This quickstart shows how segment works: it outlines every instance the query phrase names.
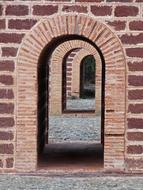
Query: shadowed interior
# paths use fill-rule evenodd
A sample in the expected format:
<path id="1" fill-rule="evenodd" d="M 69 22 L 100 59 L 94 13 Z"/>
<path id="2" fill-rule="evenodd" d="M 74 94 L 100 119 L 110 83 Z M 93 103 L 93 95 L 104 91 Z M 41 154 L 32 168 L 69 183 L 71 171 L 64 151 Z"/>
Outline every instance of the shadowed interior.
<path id="1" fill-rule="evenodd" d="M 93 170 L 99 170 L 103 168 L 103 147 L 101 144 L 97 144 L 93 143 L 94 144 L 67 143 L 59 143 L 55 144 L 47 144 L 43 152 L 39 157 L 39 169 L 41 169 L 54 170 L 52 169 L 61 170 L 67 169 L 79 170 L 83 169 L 84 171 Z"/>

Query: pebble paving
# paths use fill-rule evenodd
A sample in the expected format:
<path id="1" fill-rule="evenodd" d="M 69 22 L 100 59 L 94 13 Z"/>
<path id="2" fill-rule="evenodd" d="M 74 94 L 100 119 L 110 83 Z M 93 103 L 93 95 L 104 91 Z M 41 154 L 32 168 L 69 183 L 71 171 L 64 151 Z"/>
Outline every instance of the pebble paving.
<path id="1" fill-rule="evenodd" d="M 93 141 L 100 141 L 100 136 L 101 128 L 100 121 L 100 116 L 95 117 L 85 117 L 73 116 L 75 117 L 69 116 L 50 116 L 49 121 L 49 141 L 54 142 L 64 142 L 62 141 L 70 142 L 75 141 L 73 142 L 82 141 L 86 142 Z"/>
<path id="2" fill-rule="evenodd" d="M 103 177 L 84 177 L 86 178 L 80 177 L 54 177 L 34 176 L 28 176 L 8 175 L 1 175 L 0 178 L 0 190 L 143 190 L 143 177 L 113 177 L 109 176 Z"/>

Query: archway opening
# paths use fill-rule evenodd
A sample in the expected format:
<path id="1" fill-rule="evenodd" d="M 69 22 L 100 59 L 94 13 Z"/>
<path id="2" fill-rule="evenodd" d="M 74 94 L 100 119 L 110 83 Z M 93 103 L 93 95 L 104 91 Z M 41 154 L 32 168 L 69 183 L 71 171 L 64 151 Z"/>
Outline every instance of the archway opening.
<path id="1" fill-rule="evenodd" d="M 95 60 L 93 56 L 94 55 L 89 55 L 84 58 L 83 59 L 80 65 L 80 98 L 85 99 L 94 99 L 95 97 L 95 88 L 96 90 L 95 84 L 96 86 L 95 81 L 95 73 L 96 71 Z"/>
<path id="2" fill-rule="evenodd" d="M 42 170 L 43 169 L 51 170 L 54 168 L 61 170 L 67 168 L 72 169 L 70 170 L 78 169 L 86 171 L 93 170 L 93 171 L 98 170 L 103 168 L 103 152 L 104 146 L 100 137 L 105 135 L 100 133 L 104 131 L 101 125 L 104 119 L 101 115 L 101 105 L 103 102 L 99 101 L 100 107 L 100 113 L 96 114 L 95 110 L 96 108 L 96 101 L 92 102 L 95 109 L 91 112 L 87 113 L 86 110 L 82 109 L 78 112 L 75 110 L 69 113 L 64 111 L 61 105 L 61 114 L 52 111 L 56 105 L 56 102 L 52 100 L 58 98 L 52 96 L 55 94 L 61 94 L 61 99 L 59 99 L 62 106 L 65 97 L 67 96 L 67 92 L 65 86 L 67 77 L 66 76 L 67 71 L 67 67 L 65 67 L 68 55 L 71 51 L 79 48 L 72 48 L 63 54 L 61 61 L 61 63 L 59 58 L 57 66 L 58 66 L 57 71 L 55 62 L 57 54 L 55 54 L 55 51 L 58 51 L 65 42 L 68 44 L 67 40 L 64 41 L 56 46 L 55 42 L 51 47 L 47 47 L 41 56 L 39 60 L 38 79 L 39 86 L 38 87 L 39 91 L 38 110 L 39 115 L 38 120 L 39 120 L 38 127 L 38 150 L 39 154 L 38 159 L 38 169 Z M 101 94 L 102 90 L 102 85 L 100 84 L 100 101 L 102 98 Z M 81 40 L 78 36 L 74 36 L 73 40 Z M 78 72 L 79 78 L 78 82 L 80 85 L 80 68 Z M 105 78 L 102 77 L 102 73 L 100 73 L 100 82 Z M 56 82 L 58 78 L 61 82 L 57 85 Z M 82 40 L 82 44 L 84 42 L 88 44 L 85 40 Z M 95 79 L 95 68 L 93 74 Z M 85 56 L 83 53 L 82 62 Z M 95 81 L 93 81 L 94 87 L 95 89 Z M 90 60 L 95 63 L 95 58 L 94 60 Z M 56 84 L 58 88 L 56 90 Z M 96 50 L 94 46 L 93 49 Z M 51 51 L 52 47 L 54 49 Z M 100 65 L 101 69 L 103 67 Z M 83 49 L 83 47 L 79 47 Z M 59 85 L 61 86 L 59 89 Z"/>
<path id="3" fill-rule="evenodd" d="M 37 127 L 39 128 L 38 120 L 44 123 L 47 123 L 44 114 L 38 115 L 43 112 L 38 111 L 37 101 L 38 99 L 38 81 L 37 66 L 39 72 L 38 60 L 40 65 L 43 59 L 39 58 L 41 52 L 44 49 L 48 51 L 44 54 L 48 61 L 53 50 L 59 45 L 68 41 L 72 41 L 67 48 L 70 51 L 69 47 L 75 48 L 80 48 L 84 46 L 86 50 L 92 50 L 91 46 L 89 47 L 90 43 L 97 51 L 96 58 L 99 54 L 102 61 L 102 78 L 105 78 L 105 69 L 106 71 L 106 82 L 102 81 L 102 98 L 101 113 L 102 117 L 101 126 L 106 126 L 101 128 L 103 137 L 102 140 L 102 144 L 104 141 L 104 170 L 116 170 L 120 169 L 123 171 L 125 167 L 125 143 L 126 109 L 125 103 L 126 97 L 126 57 L 119 39 L 107 25 L 94 19 L 89 16 L 78 14 L 80 15 L 73 15 L 65 14 L 63 15 L 56 15 L 39 21 L 24 38 L 20 47 L 17 60 L 17 98 L 16 121 L 17 125 L 16 134 L 16 158 L 15 163 L 17 171 L 22 171 L 27 172 L 36 171 L 37 167 L 37 147 L 41 150 L 40 145 L 45 144 L 45 139 L 42 144 L 41 137 L 37 146 L 37 137 L 38 132 Z M 49 102 L 56 105 L 49 115 L 52 113 L 62 114 L 62 96 L 57 94 L 57 98 L 52 101 L 48 101 L 46 97 L 48 104 L 45 104 L 49 109 Z M 65 56 L 59 54 L 66 51 L 63 46 L 60 53 L 55 52 L 60 58 L 55 57 L 58 63 Z M 45 133 L 46 126 L 45 129 L 39 129 L 44 138 L 48 133 L 48 129 Z M 61 87 L 61 78 L 56 77 L 60 89 Z M 83 42 L 89 43 L 83 45 Z M 104 96 L 104 88 L 106 92 Z M 45 103 L 41 98 L 41 102 Z M 94 51 L 89 54 L 94 54 Z M 50 93 L 53 93 L 50 88 Z M 80 42 L 76 40 L 81 40 L 82 42 Z M 46 60 L 42 62 L 45 64 Z M 104 120 L 104 114 L 105 116 L 105 123 Z M 57 24 L 55 26 L 55 20 Z M 76 44 L 76 47 L 72 46 Z M 74 42 L 75 38 L 76 42 Z M 97 70 L 97 63 L 96 68 Z"/>

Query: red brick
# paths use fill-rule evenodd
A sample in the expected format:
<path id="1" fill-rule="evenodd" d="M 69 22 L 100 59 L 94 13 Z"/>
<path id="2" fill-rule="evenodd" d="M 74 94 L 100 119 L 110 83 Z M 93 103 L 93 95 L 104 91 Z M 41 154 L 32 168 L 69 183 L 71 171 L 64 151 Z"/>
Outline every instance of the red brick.
<path id="1" fill-rule="evenodd" d="M 14 95 L 13 90 L 9 89 L 0 89 L 0 99 L 5 99 L 3 98 L 9 99 L 13 99 L 14 97 Z"/>
<path id="2" fill-rule="evenodd" d="M 14 159 L 12 158 L 7 158 L 6 161 L 6 168 L 13 168 Z"/>
<path id="3" fill-rule="evenodd" d="M 2 56 L 5 57 L 9 57 L 10 56 L 15 57 L 17 54 L 17 50 L 19 49 L 12 47 L 2 47 Z"/>
<path id="4" fill-rule="evenodd" d="M 73 0 L 45 0 L 47 1 L 51 1 L 62 2 L 69 2 Z M 27 1 L 28 1 L 29 0 L 27 0 Z M 36 1 L 37 0 L 35 0 L 35 1 Z"/>
<path id="5" fill-rule="evenodd" d="M 128 81 L 129 85 L 136 86 L 142 86 L 143 84 L 143 76 L 129 75 L 128 77 Z"/>
<path id="6" fill-rule="evenodd" d="M 0 29 L 5 29 L 5 25 L 6 27 L 5 23 L 5 19 L 0 19 Z"/>
<path id="7" fill-rule="evenodd" d="M 0 71 L 14 71 L 15 65 L 13 61 L 7 60 L 2 60 L 4 61 L 0 61 Z"/>
<path id="8" fill-rule="evenodd" d="M 28 11 L 28 6 L 24 5 L 9 5 L 6 7 L 6 11 L 5 11 L 7 16 L 8 15 L 23 16 L 28 15 L 29 9 Z"/>
<path id="9" fill-rule="evenodd" d="M 131 35 L 133 34 L 128 35 L 130 34 L 125 34 L 120 37 L 121 40 L 123 44 L 136 44 L 143 43 L 143 33 L 141 33 L 137 35 Z"/>
<path id="10" fill-rule="evenodd" d="M 143 48 L 127 48 L 126 51 L 127 56 L 132 57 L 136 57 L 143 58 Z"/>
<path id="11" fill-rule="evenodd" d="M 143 119 L 135 118 L 128 118 L 127 122 L 128 120 L 128 128 L 131 129 L 143 129 Z"/>
<path id="12" fill-rule="evenodd" d="M 0 83 L 2 83 L 6 85 L 12 85 L 13 83 L 13 77 L 9 75 L 0 75 Z"/>
<path id="13" fill-rule="evenodd" d="M 67 68 L 67 71 L 72 71 L 72 68 Z"/>
<path id="14" fill-rule="evenodd" d="M 137 16 L 139 12 L 139 11 L 138 7 L 132 6 L 117 6 L 115 9 L 115 16 L 120 17 Z"/>
<path id="15" fill-rule="evenodd" d="M 132 154 L 142 154 L 143 152 L 143 146 L 139 145 L 131 145 L 127 147 L 127 153 Z"/>
<path id="16" fill-rule="evenodd" d="M 128 65 L 129 71 L 143 71 L 143 61 L 139 62 L 128 62 Z"/>
<path id="17" fill-rule="evenodd" d="M 21 43 L 22 39 L 24 35 L 23 34 L 11 33 L 0 33 L 0 43 Z"/>
<path id="18" fill-rule="evenodd" d="M 12 103 L 0 103 L 0 114 L 5 114 L 3 113 L 12 114 L 14 111 L 14 104 Z"/>
<path id="19" fill-rule="evenodd" d="M 112 6 L 98 6 L 94 5 L 96 6 L 91 6 L 91 12 L 96 16 L 108 16 L 109 14 L 109 17 L 112 13 Z"/>
<path id="20" fill-rule="evenodd" d="M 129 29 L 132 30 L 138 30 L 143 31 L 143 21 L 133 21 L 129 23 Z"/>
<path id="21" fill-rule="evenodd" d="M 104 2 L 104 0 L 76 0 L 76 2 L 97 2 L 95 3 L 100 2 Z"/>
<path id="22" fill-rule="evenodd" d="M 134 100 L 139 99 L 143 100 L 143 90 L 130 90 L 128 93 L 128 97 L 130 100 Z"/>
<path id="23" fill-rule="evenodd" d="M 14 137 L 12 132 L 6 132 L 0 131 L 0 140 L 13 140 Z"/>
<path id="24" fill-rule="evenodd" d="M 2 15 L 3 9 L 2 5 L 0 5 L 0 15 Z"/>
<path id="25" fill-rule="evenodd" d="M 111 21 L 107 23 L 114 28 L 114 29 L 118 31 L 121 30 L 125 30 L 126 24 L 126 22 L 124 21 L 113 21 L 111 22 Z"/>
<path id="26" fill-rule="evenodd" d="M 119 2 L 124 3 L 129 2 L 133 2 L 133 0 L 106 0 L 106 2 Z"/>
<path id="27" fill-rule="evenodd" d="M 37 21 L 38 20 L 30 19 L 23 19 L 25 20 L 17 19 L 12 19 L 10 20 L 9 20 L 8 24 L 8 28 L 13 29 L 19 29 L 17 30 L 25 29 L 29 29 L 27 30 L 31 29 L 31 27 L 35 25 Z"/>
<path id="28" fill-rule="evenodd" d="M 62 9 L 62 11 L 69 12 L 76 12 L 83 13 L 87 13 L 87 7 L 83 6 L 75 5 L 76 6 L 72 5 L 74 6 L 69 6 L 65 5 Z"/>
<path id="29" fill-rule="evenodd" d="M 128 107 L 128 112 L 130 112 L 136 114 L 143 113 L 143 104 L 130 104 Z"/>
<path id="30" fill-rule="evenodd" d="M 0 144 L 0 154 L 13 154 L 14 152 L 14 148 L 13 144 Z"/>
<path id="31" fill-rule="evenodd" d="M 131 168 L 135 169 L 139 168 L 137 169 L 143 169 L 143 159 L 126 159 L 125 161 L 127 168 Z"/>
<path id="32" fill-rule="evenodd" d="M 128 140 L 135 141 L 143 141 L 143 133 L 141 132 L 128 132 L 127 135 Z"/>
<path id="33" fill-rule="evenodd" d="M 3 162 L 0 158 L 0 168 L 3 168 Z"/>
<path id="34" fill-rule="evenodd" d="M 33 15 L 41 15 L 42 16 L 51 15 L 57 12 L 58 11 L 58 7 L 56 4 L 55 6 L 51 5 L 37 5 L 33 6 Z"/>
<path id="35" fill-rule="evenodd" d="M 15 123 L 14 124 L 14 119 L 11 117 L 7 117 L 5 118 L 0 118 L 0 128 L 2 128 L 13 127 Z"/>
<path id="36" fill-rule="evenodd" d="M 136 0 L 136 2 L 143 2 L 143 0 Z"/>

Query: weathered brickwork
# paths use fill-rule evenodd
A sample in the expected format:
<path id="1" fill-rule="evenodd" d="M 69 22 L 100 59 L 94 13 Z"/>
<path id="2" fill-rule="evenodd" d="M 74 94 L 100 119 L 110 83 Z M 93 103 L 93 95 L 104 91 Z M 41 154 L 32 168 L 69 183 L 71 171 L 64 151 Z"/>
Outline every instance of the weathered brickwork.
<path id="1" fill-rule="evenodd" d="M 110 170 L 130 172 L 143 172 L 143 91 L 143 0 L 52 0 L 14 0 L 0 1 L 0 98 L 0 172 L 23 171 L 21 172 L 36 171 L 37 156 L 36 129 L 36 115 L 37 111 L 35 103 L 37 100 L 36 86 L 37 82 L 37 69 L 38 59 L 42 50 L 50 41 L 55 36 L 66 34 L 83 34 L 97 45 L 101 51 L 105 59 L 105 65 L 110 68 L 107 72 L 107 83 L 105 87 L 105 160 L 104 170 Z M 64 16 L 60 20 L 60 15 L 78 15 L 77 17 L 69 17 L 66 20 Z M 100 23 L 94 30 L 89 29 L 95 26 L 96 21 Z M 77 22 L 78 27 L 74 27 L 74 18 Z M 112 31 L 108 36 L 108 26 Z M 121 40 L 116 40 L 115 35 Z M 58 32 L 55 30 L 59 26 Z M 45 21 L 52 18 L 49 22 Z M 107 28 L 100 24 L 103 23 Z M 90 20 L 84 18 L 92 18 Z"/>

